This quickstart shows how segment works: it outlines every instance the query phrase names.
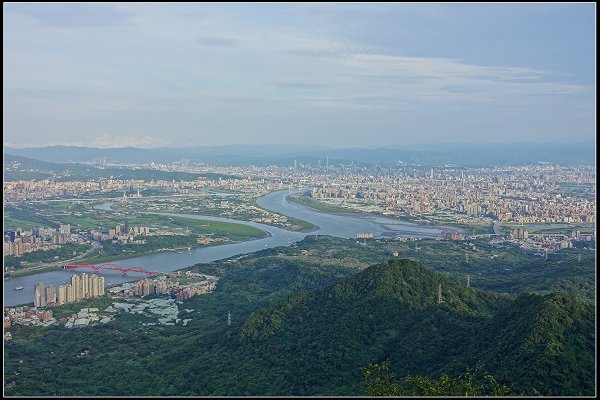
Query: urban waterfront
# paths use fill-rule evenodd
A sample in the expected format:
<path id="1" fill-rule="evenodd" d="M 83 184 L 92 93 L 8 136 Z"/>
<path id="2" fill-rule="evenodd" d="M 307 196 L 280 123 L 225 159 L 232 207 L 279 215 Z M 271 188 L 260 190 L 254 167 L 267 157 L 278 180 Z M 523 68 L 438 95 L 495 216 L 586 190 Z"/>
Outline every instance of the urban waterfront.
<path id="1" fill-rule="evenodd" d="M 344 238 L 354 238 L 358 233 L 372 232 L 375 237 L 380 237 L 385 233 L 401 236 L 433 238 L 440 234 L 445 227 L 420 226 L 413 223 L 385 218 L 334 215 L 316 211 L 287 199 L 288 195 L 296 191 L 284 190 L 268 194 L 258 199 L 257 203 L 262 207 L 272 211 L 313 223 L 319 228 L 309 233 L 291 232 L 261 223 L 242 221 L 219 217 L 187 214 L 158 213 L 162 215 L 184 216 L 188 218 L 239 223 L 262 229 L 270 235 L 266 238 L 196 249 L 184 253 L 167 252 L 115 261 L 124 268 L 141 267 L 154 272 L 169 272 L 199 263 L 204 263 L 269 248 L 288 245 L 303 239 L 308 234 L 329 235 Z M 58 285 L 69 281 L 72 271 L 60 270 L 13 278 L 4 282 L 4 306 L 11 306 L 32 303 L 35 283 L 42 282 L 47 285 Z M 102 271 L 107 286 L 139 279 L 144 275 L 134 273 L 124 276 L 115 271 Z M 110 208 L 110 202 L 98 207 Z M 14 289 L 20 286 L 24 287 L 23 291 Z"/>

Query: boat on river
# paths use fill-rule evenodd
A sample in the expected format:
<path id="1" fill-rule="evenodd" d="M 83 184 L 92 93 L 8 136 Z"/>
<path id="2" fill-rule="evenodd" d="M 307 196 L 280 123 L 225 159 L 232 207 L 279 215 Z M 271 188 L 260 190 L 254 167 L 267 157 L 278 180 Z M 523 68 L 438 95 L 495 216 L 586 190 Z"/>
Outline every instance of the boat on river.
<path id="1" fill-rule="evenodd" d="M 22 286 L 18 286 L 13 290 L 20 291 L 18 290 L 22 290 L 25 288 Z"/>

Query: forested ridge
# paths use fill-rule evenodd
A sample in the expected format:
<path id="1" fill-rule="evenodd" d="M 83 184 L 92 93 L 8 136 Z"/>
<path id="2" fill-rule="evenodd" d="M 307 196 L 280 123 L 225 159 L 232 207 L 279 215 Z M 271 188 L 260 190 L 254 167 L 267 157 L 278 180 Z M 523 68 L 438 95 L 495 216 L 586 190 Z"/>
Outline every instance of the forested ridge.
<path id="1" fill-rule="evenodd" d="M 481 365 L 515 394 L 594 395 L 594 306 L 565 293 L 508 295 L 466 287 L 465 283 L 451 280 L 416 262 L 404 259 L 377 264 L 351 275 L 342 268 L 275 262 L 263 258 L 251 267 L 239 270 L 223 264 L 203 267 L 208 272 L 225 274 L 216 293 L 190 301 L 182 306 L 204 310 L 202 316 L 189 327 L 141 327 L 139 319 L 76 330 L 15 327 L 13 335 L 21 338 L 5 348 L 5 382 L 15 381 L 15 387 L 6 389 L 7 395 L 84 395 L 361 395 L 367 389 L 360 370 L 370 364 L 389 360 L 394 376 L 418 375 L 435 379 L 442 375 L 457 376 L 469 368 Z M 225 324 L 226 310 L 234 306 L 234 322 L 230 327 Z M 75 357 L 84 348 L 92 349 L 87 357 Z M 228 275 L 227 267 L 236 272 Z"/>

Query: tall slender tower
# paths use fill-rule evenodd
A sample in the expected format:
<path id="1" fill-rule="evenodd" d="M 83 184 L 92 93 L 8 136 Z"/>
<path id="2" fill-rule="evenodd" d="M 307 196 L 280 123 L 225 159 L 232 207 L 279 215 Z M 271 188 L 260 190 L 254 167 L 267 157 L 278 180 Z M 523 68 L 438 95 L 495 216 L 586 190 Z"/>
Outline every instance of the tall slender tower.
<path id="1" fill-rule="evenodd" d="M 467 275 L 467 287 L 470 287 L 470 275 Z"/>
<path id="2" fill-rule="evenodd" d="M 441 304 L 443 302 L 442 297 L 442 289 L 441 282 L 438 286 L 438 304 Z"/>
<path id="3" fill-rule="evenodd" d="M 231 313 L 232 312 L 228 311 L 228 316 L 227 325 L 230 326 L 231 324 Z"/>

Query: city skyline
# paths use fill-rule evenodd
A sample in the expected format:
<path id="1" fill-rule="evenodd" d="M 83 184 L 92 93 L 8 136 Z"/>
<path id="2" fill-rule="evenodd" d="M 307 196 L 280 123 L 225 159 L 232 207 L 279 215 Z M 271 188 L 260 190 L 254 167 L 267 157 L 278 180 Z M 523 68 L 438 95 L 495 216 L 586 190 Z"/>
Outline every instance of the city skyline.
<path id="1" fill-rule="evenodd" d="M 5 145 L 11 147 L 66 145 L 97 147 L 184 147 L 255 143 L 310 144 L 326 146 L 362 147 L 447 142 L 507 143 L 518 142 L 577 142 L 595 139 L 595 4 L 566 4 L 310 4 L 101 4 L 9 4 L 4 7 L 5 61 L 4 117 Z"/>

